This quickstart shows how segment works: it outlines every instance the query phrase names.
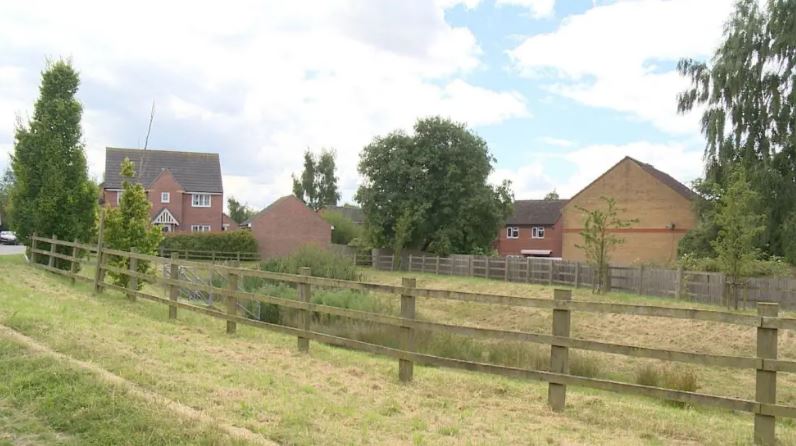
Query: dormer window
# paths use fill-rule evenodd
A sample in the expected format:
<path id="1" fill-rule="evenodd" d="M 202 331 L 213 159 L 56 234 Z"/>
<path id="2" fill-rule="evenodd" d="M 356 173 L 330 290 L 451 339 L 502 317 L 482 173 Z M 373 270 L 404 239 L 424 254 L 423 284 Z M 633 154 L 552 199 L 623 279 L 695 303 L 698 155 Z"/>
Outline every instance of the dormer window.
<path id="1" fill-rule="evenodd" d="M 166 203 L 170 203 L 170 193 L 168 192 L 161 192 L 161 203 L 168 204 Z"/>

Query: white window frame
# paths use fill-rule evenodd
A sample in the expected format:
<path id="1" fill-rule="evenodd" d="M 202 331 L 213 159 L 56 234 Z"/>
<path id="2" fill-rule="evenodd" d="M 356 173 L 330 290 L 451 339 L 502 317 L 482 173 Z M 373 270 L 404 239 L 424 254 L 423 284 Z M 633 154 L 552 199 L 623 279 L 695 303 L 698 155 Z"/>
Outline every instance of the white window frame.
<path id="1" fill-rule="evenodd" d="M 165 204 L 170 203 L 170 192 L 161 192 L 160 202 Z"/>
<path id="2" fill-rule="evenodd" d="M 545 237 L 545 227 L 543 226 L 533 226 L 531 229 L 532 239 L 544 239 Z"/>
<path id="3" fill-rule="evenodd" d="M 506 229 L 507 229 L 506 233 L 507 239 L 518 239 L 519 237 L 519 227 L 515 226 L 507 226 Z"/>
<path id="4" fill-rule="evenodd" d="M 195 225 L 191 225 L 191 232 L 210 232 L 211 230 L 211 225 L 205 224 L 197 224 Z"/>
<path id="5" fill-rule="evenodd" d="M 192 193 L 192 207 L 211 207 L 212 201 L 212 195 L 204 193 Z"/>

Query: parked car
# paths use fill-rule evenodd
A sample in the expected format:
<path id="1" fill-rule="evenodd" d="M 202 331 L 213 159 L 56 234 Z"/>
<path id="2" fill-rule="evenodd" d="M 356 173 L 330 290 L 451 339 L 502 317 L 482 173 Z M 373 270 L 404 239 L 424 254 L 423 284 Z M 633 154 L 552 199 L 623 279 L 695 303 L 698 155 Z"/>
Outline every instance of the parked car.
<path id="1" fill-rule="evenodd" d="M 15 233 L 11 231 L 0 231 L 0 244 L 15 245 L 18 243 Z"/>

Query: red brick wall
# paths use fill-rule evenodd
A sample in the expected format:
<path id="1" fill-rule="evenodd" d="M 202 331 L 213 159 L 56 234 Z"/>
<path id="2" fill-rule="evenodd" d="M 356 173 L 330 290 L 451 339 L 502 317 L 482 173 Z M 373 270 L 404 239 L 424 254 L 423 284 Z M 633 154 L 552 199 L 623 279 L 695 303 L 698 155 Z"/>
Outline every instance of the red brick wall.
<path id="1" fill-rule="evenodd" d="M 191 232 L 191 225 L 202 224 L 207 224 L 211 226 L 211 232 L 218 232 L 222 230 L 223 210 L 223 195 L 211 195 L 211 207 L 192 207 L 192 194 L 188 193 L 183 193 L 182 199 L 183 217 L 181 221 L 180 230 Z"/>
<path id="2" fill-rule="evenodd" d="M 150 213 L 153 220 L 165 206 L 171 213 L 181 224 L 175 230 L 180 231 L 186 230 L 182 215 L 182 187 L 169 171 L 164 171 L 152 184 L 147 194 L 149 200 L 152 205 Z M 170 196 L 170 204 L 161 203 L 161 192 L 169 192 Z"/>
<path id="3" fill-rule="evenodd" d="M 316 213 L 307 207 L 299 200 L 292 195 L 281 198 L 275 202 L 265 211 L 253 218 L 251 230 L 258 243 L 261 257 L 266 258 L 285 256 L 290 254 L 302 246 L 312 244 L 325 248 L 331 244 L 331 226 Z"/>
<path id="4" fill-rule="evenodd" d="M 229 225 L 227 230 L 229 231 L 233 231 L 239 229 L 239 224 L 233 220 L 226 214 L 222 214 L 222 224 L 226 224 Z"/>
<path id="5" fill-rule="evenodd" d="M 167 169 L 153 182 L 147 193 L 148 198 L 152 206 L 150 213 L 153 219 L 165 206 L 180 223 L 176 230 L 178 232 L 191 232 L 191 225 L 202 224 L 210 225 L 212 233 L 222 231 L 224 194 L 211 194 L 211 207 L 192 207 L 192 197 L 190 193 L 185 193 L 180 185 Z M 104 190 L 103 197 L 106 206 L 117 207 L 117 195 L 121 192 Z M 160 202 L 161 192 L 170 192 L 170 203 L 166 204 Z"/>
<path id="6" fill-rule="evenodd" d="M 499 231 L 497 243 L 497 249 L 500 256 L 515 255 L 521 255 L 521 250 L 526 249 L 531 249 L 552 250 L 551 257 L 561 257 L 562 249 L 563 232 L 561 218 L 553 225 L 544 225 L 545 229 L 545 235 L 544 239 L 536 239 L 532 238 L 531 227 L 539 225 L 507 225 L 502 227 Z M 513 239 L 507 238 L 507 232 L 506 227 L 517 226 L 519 229 L 519 238 Z"/>

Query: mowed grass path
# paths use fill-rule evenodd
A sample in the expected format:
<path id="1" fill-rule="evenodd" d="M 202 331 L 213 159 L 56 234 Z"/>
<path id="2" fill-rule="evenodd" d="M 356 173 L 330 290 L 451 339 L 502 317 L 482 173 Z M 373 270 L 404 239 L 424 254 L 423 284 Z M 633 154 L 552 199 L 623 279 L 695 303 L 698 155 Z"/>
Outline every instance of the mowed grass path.
<path id="1" fill-rule="evenodd" d="M 570 387 L 564 414 L 551 413 L 546 404 L 547 384 L 437 368 L 416 367 L 414 383 L 405 386 L 397 382 L 397 361 L 313 343 L 309 355 L 297 354 L 295 338 L 248 327 L 239 327 L 236 336 L 224 334 L 224 322 L 181 310 L 178 322 L 167 321 L 167 307 L 146 301 L 132 303 L 116 292 L 93 297 L 87 285 L 71 286 L 68 281 L 25 265 L 21 257 L 0 257 L 0 322 L 60 352 L 97 365 L 162 396 L 200 410 L 222 423 L 243 427 L 282 444 L 673 444 L 750 444 L 752 437 L 752 415 L 700 408 L 681 409 L 660 401 Z M 17 345 L 3 339 L 0 361 L 16 364 L 3 369 L 0 412 L 20 419 L 19 423 L 0 422 L 0 440 L 41 436 L 40 444 L 59 442 L 87 445 L 89 432 L 97 429 L 110 435 L 114 428 L 143 444 L 229 444 L 216 432 L 206 431 L 92 381 L 90 374 L 78 373 L 55 361 L 33 358 Z M 31 396 L 6 383 L 35 375 L 49 367 L 79 376 L 95 397 L 124 402 L 124 418 L 109 409 L 106 414 L 79 396 L 80 386 L 56 391 L 68 404 L 48 404 L 50 379 L 42 372 L 42 392 Z M 420 315 L 470 320 L 476 310 L 461 310 L 464 315 L 430 302 L 419 303 Z M 796 427 L 789 421 L 778 423 L 778 437 L 783 444 L 796 444 Z M 515 294 L 548 293 L 544 288 L 524 286 Z M 396 276 L 380 276 L 384 281 L 399 280 Z M 440 278 L 420 277 L 420 284 Z M 139 437 L 134 436 L 142 424 L 147 426 Z M 30 365 L 25 361 L 44 361 L 43 365 Z M 520 313 L 515 324 L 527 318 Z M 467 282 L 469 290 L 480 285 Z M 578 320 L 572 325 L 578 334 Z M 134 420 L 126 425 L 118 420 Z"/>

